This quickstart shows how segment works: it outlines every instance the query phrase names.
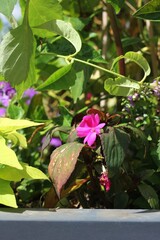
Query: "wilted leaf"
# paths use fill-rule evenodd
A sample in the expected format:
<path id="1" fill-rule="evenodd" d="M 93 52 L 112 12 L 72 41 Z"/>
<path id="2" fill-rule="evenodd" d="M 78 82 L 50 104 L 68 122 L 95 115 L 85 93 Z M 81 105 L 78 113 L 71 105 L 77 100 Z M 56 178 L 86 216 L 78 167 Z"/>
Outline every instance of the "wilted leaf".
<path id="1" fill-rule="evenodd" d="M 143 183 L 139 185 L 138 188 L 140 192 L 145 199 L 149 204 L 151 208 L 156 209 L 160 208 L 159 207 L 159 200 L 158 196 L 156 192 L 151 186 L 144 183 Z"/>
<path id="2" fill-rule="evenodd" d="M 150 1 L 136 11 L 134 14 L 135 17 L 145 19 L 151 20 L 159 22 L 160 20 L 160 4 L 159 0 L 153 0 L 151 1 Z"/>
<path id="3" fill-rule="evenodd" d="M 60 193 L 63 186 L 66 183 L 74 169 L 77 161 L 77 159 L 84 145 L 76 142 L 71 142 L 73 143 L 68 143 L 63 145 L 59 147 L 55 150 L 53 152 L 50 159 L 50 163 L 48 169 L 49 175 L 51 179 L 52 180 L 57 193 L 58 197 L 60 197 Z"/>
<path id="4" fill-rule="evenodd" d="M 10 207 L 17 208 L 16 199 L 14 195 L 14 193 L 10 185 L 10 182 L 2 179 L 0 179 L 0 204 L 2 204 Z"/>
<path id="5" fill-rule="evenodd" d="M 107 166 L 111 168 L 118 168 L 123 162 L 125 155 L 126 150 L 128 146 L 130 139 L 129 135 L 125 132 L 119 129 L 114 128 L 110 128 L 109 132 L 107 133 L 105 133 L 100 136 L 101 140 L 103 153 Z"/>
<path id="6" fill-rule="evenodd" d="M 22 167 L 18 160 L 16 155 L 14 151 L 7 146 L 5 142 L 5 139 L 0 136 L 0 164 L 2 164 L 10 166 L 18 169 L 22 169 Z"/>

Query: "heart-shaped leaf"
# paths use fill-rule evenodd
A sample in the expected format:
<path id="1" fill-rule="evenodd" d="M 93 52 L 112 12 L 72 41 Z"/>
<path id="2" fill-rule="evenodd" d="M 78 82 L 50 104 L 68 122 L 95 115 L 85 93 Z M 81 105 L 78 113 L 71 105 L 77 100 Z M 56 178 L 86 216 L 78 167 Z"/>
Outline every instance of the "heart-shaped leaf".
<path id="1" fill-rule="evenodd" d="M 18 96 L 20 96 L 20 92 L 22 94 L 24 90 L 32 85 L 36 81 L 34 65 L 35 44 L 35 40 L 31 29 L 28 23 L 28 4 L 27 4 L 23 22 L 22 25 L 12 30 L 4 36 L 4 38 L 0 45 L 0 71 L 4 76 L 6 81 L 10 82 L 14 88 L 15 87 L 18 91 Z"/>
<path id="2" fill-rule="evenodd" d="M 67 143 L 59 147 L 55 150 L 53 152 L 51 155 L 50 162 L 48 169 L 49 175 L 52 181 L 55 188 L 57 194 L 60 199 L 60 193 L 62 188 L 69 178 L 75 167 L 77 160 L 78 157 L 84 145 L 76 142 L 71 142 L 73 143 Z"/>
<path id="3" fill-rule="evenodd" d="M 125 132 L 119 129 L 115 128 L 110 128 L 108 133 L 105 133 L 100 136 L 101 140 L 103 153 L 107 166 L 111 168 L 116 168 L 120 167 L 123 162 L 125 155 L 126 150 L 128 146 L 130 140 L 129 135 Z"/>
<path id="4" fill-rule="evenodd" d="M 128 96 L 132 94 L 133 90 L 135 90 L 136 88 L 136 90 L 140 88 L 140 86 L 139 84 L 124 77 L 119 77 L 115 79 L 110 78 L 106 80 L 104 86 L 105 90 L 111 94 L 111 95 L 120 96 Z"/>

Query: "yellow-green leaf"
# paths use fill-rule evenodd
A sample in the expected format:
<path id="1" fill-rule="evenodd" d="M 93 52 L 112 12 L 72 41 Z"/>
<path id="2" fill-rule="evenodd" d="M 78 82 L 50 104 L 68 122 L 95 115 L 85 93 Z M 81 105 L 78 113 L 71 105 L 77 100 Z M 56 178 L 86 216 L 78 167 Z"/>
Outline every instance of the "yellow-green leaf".
<path id="1" fill-rule="evenodd" d="M 44 124 L 42 123 L 37 123 L 27 120 L 19 119 L 21 120 L 16 119 L 2 118 L 0 118 L 0 133 L 5 134 L 11 133 L 12 132 L 16 130 L 25 128 L 38 126 Z"/>
<path id="2" fill-rule="evenodd" d="M 1 204 L 11 207 L 16 208 L 18 207 L 16 203 L 16 199 L 13 191 L 10 185 L 10 182 L 2 179 L 0 179 L 0 204 Z"/>
<path id="3" fill-rule="evenodd" d="M 18 169 L 22 169 L 22 167 L 18 160 L 16 155 L 14 151 L 7 146 L 5 142 L 5 139 L 0 136 L 0 164 L 2 164 L 10 166 Z"/>

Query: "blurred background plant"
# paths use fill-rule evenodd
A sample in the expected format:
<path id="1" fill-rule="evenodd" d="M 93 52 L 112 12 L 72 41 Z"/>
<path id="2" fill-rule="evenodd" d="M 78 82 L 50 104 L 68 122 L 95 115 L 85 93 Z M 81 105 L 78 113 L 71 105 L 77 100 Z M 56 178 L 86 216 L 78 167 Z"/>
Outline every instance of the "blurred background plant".
<path id="1" fill-rule="evenodd" d="M 0 116 L 12 119 L 28 119 L 46 124 L 35 129 L 30 128 L 21 130 L 28 142 L 28 148 L 24 149 L 14 146 L 14 150 L 20 162 L 26 163 L 41 170 L 50 177 L 51 181 L 45 180 L 22 179 L 12 184 L 19 207 L 62 207 L 105 208 L 154 208 L 159 209 L 160 193 L 159 185 L 160 181 L 160 96 L 159 65 L 160 54 L 159 25 L 160 9 L 158 0 L 147 1 L 143 0 L 103 0 L 82 0 L 78 1 L 70 0 L 44 0 L 17 1 L 9 0 L 6 7 L 6 3 L 0 4 L 0 12 L 6 17 L 8 34 L 4 35 L 4 27 L 6 23 L 1 22 L 1 33 L 4 37 L 0 47 L 1 58 L 0 63 Z M 19 18 L 15 16 L 15 6 L 18 6 Z M 88 127 L 84 130 L 78 135 L 79 127 Z M 35 15 L 35 7 L 38 13 Z M 97 127 L 100 123 L 102 127 Z"/>

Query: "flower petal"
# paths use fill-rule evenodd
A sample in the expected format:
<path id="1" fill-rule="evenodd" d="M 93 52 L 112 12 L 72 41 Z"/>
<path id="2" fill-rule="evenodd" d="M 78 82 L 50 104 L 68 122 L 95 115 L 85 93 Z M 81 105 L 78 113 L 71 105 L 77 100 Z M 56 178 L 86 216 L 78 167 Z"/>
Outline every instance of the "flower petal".
<path id="1" fill-rule="evenodd" d="M 84 140 L 84 144 L 85 143 L 87 142 L 89 146 L 92 146 L 96 139 L 96 132 L 90 132 L 86 137 Z"/>

